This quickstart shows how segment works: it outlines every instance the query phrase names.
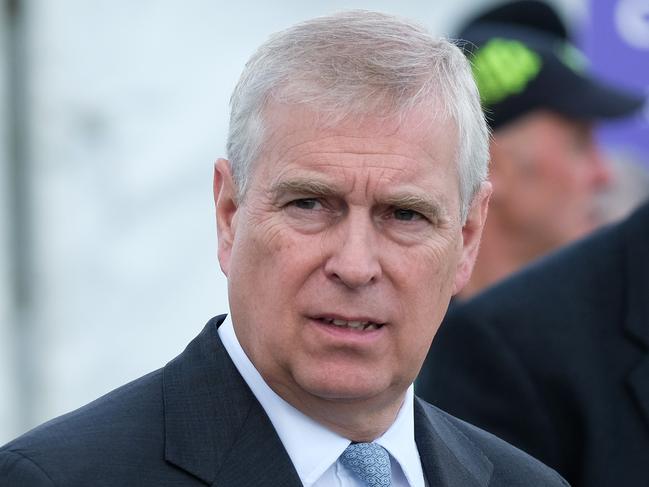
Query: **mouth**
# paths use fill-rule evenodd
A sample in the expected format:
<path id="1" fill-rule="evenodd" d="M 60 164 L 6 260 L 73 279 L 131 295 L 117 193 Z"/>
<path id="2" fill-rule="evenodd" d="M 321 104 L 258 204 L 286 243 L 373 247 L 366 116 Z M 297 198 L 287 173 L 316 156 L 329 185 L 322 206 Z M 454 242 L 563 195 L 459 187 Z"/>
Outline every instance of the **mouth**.
<path id="1" fill-rule="evenodd" d="M 360 331 L 368 331 L 377 330 L 383 327 L 385 323 L 368 320 L 348 320 L 330 317 L 317 317 L 315 320 L 327 325 L 333 326 L 338 328 L 345 329 L 345 328 Z"/>

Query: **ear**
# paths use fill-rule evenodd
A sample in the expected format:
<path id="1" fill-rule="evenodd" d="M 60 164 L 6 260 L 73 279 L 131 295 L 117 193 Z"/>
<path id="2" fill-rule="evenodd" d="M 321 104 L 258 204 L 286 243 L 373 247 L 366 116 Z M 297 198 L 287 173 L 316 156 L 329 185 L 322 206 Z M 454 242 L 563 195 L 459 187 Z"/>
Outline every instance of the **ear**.
<path id="1" fill-rule="evenodd" d="M 236 227 L 236 213 L 238 209 L 236 188 L 233 179 L 229 161 L 224 159 L 219 159 L 214 166 L 214 174 L 213 187 L 216 215 L 217 234 L 218 244 L 218 257 L 221 269 L 226 276 L 228 276 L 231 253 L 235 235 Z"/>
<path id="2" fill-rule="evenodd" d="M 456 272 L 454 284 L 453 295 L 459 293 L 469 280 L 477 257 L 480 241 L 487 215 L 488 205 L 492 190 L 491 182 L 483 182 L 473 199 L 465 222 L 462 229 L 462 236 L 463 240 L 461 257 Z"/>

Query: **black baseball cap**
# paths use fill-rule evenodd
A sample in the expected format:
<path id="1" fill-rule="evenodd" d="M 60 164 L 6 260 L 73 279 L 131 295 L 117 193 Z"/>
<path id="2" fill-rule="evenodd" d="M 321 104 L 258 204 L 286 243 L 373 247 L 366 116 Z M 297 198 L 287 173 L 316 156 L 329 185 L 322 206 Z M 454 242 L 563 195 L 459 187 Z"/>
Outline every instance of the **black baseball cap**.
<path id="1" fill-rule="evenodd" d="M 496 129 L 529 112 L 538 109 L 547 109 L 575 119 L 586 120 L 608 119 L 630 115 L 644 104 L 642 96 L 612 86 L 596 78 L 589 73 L 587 59 L 570 42 L 567 30 L 557 13 L 549 5 L 537 0 L 520 0 L 495 7 L 477 16 L 460 29 L 458 36 L 461 45 L 471 60 L 475 78 L 487 118 L 492 129 Z"/>

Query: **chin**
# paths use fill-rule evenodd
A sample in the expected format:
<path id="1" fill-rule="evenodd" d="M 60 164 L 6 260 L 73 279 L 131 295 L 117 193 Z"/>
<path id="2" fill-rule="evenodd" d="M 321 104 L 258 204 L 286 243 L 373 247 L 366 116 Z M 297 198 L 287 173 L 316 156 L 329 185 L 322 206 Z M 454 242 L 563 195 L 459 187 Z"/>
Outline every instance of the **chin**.
<path id="1" fill-rule="evenodd" d="M 316 374 L 316 376 L 296 378 L 301 387 L 312 395 L 325 400 L 345 402 L 350 401 L 363 401 L 382 396 L 387 392 L 394 389 L 394 383 L 386 377 L 372 377 L 367 374 L 360 374 L 356 371 L 351 373 L 336 373 L 322 375 Z"/>

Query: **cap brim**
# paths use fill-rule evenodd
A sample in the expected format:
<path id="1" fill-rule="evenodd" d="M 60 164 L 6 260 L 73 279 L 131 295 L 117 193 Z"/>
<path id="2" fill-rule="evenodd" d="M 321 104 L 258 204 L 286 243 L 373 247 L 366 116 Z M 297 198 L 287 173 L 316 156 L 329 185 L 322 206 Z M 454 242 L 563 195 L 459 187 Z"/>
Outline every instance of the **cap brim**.
<path id="1" fill-rule="evenodd" d="M 628 116 L 639 110 L 645 102 L 644 98 L 617 88 L 612 87 L 590 77 L 576 76 L 567 84 L 572 86 L 566 86 L 548 100 L 549 107 L 569 116 L 580 119 L 607 119 Z"/>

